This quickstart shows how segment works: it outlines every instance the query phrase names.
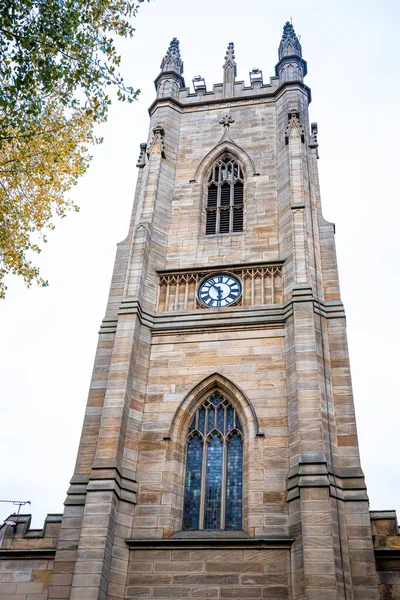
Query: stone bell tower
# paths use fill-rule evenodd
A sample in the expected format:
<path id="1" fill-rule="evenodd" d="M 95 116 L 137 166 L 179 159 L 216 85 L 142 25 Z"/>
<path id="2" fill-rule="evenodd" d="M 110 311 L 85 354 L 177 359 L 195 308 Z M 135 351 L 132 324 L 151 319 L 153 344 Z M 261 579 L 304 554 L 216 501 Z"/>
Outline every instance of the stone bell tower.
<path id="1" fill-rule="evenodd" d="M 322 217 L 317 166 L 318 141 L 316 124 L 309 125 L 308 108 L 312 94 L 303 81 L 308 69 L 292 24 L 285 24 L 274 77 L 264 84 L 261 73 L 253 69 L 250 87 L 237 80 L 233 42 L 227 46 L 222 82 L 208 92 L 204 80 L 196 77 L 194 94 L 185 87 L 179 41 L 173 38 L 156 79 L 156 98 L 150 109 L 149 138 L 140 151 L 136 192 L 128 236 L 118 247 L 107 310 L 102 326 L 76 469 L 69 489 L 55 565 L 65 562 L 64 545 L 75 529 L 77 543 L 68 542 L 68 557 L 74 564 L 68 583 L 71 598 L 275 598 L 376 599 L 378 594 L 367 496 L 359 458 L 346 339 L 345 316 L 339 290 L 333 226 Z M 210 485 L 208 472 L 220 467 L 200 422 L 191 423 L 197 410 L 217 394 L 230 404 L 241 426 L 242 455 L 235 458 L 242 485 L 234 492 L 241 495 L 241 526 L 223 529 L 229 522 L 227 468 L 221 470 L 219 506 L 217 484 Z M 188 436 L 189 428 L 198 430 L 201 466 L 194 466 Z M 60 597 L 56 574 L 48 598 Z M 211 506 L 207 494 L 218 497 Z"/>
<path id="2" fill-rule="evenodd" d="M 208 89 L 202 76 L 194 77 L 194 94 L 185 85 L 178 39 L 173 38 L 155 81 L 156 97 L 150 108 L 149 140 L 140 146 L 137 184 L 128 236 L 118 246 L 107 309 L 101 328 L 81 441 L 61 524 L 47 598 L 96 599 L 196 598 L 302 600 L 377 600 L 391 586 L 378 578 L 366 487 L 360 464 L 346 336 L 346 322 L 339 289 L 333 226 L 322 217 L 317 161 L 318 153 L 317 125 L 309 122 L 310 90 L 304 82 L 308 67 L 292 24 L 285 23 L 274 77 L 265 83 L 260 69 L 251 70 L 249 86 L 238 80 L 233 43 L 229 43 L 223 67 L 223 81 Z M 393 514 L 374 515 L 390 525 L 373 525 L 374 532 L 398 534 Z"/>

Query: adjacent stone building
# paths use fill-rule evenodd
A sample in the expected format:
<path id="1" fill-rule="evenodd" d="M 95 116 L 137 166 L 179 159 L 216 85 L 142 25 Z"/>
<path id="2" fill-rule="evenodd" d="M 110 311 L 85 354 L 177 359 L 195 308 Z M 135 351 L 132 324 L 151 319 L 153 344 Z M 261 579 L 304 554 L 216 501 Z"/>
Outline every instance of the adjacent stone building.
<path id="1" fill-rule="evenodd" d="M 317 125 L 309 122 L 310 90 L 304 82 L 308 67 L 292 25 L 285 23 L 275 75 L 265 84 L 260 70 L 250 72 L 250 87 L 237 80 L 233 43 L 227 47 L 222 82 L 208 91 L 202 77 L 194 78 L 194 94 L 185 85 L 178 40 L 172 40 L 155 83 L 157 96 L 150 108 L 149 139 L 140 148 L 137 185 L 128 236 L 118 247 L 107 308 L 101 329 L 78 456 L 63 515 L 48 515 L 43 531 L 29 529 L 30 516 L 11 516 L 12 523 L 1 527 L 0 599 L 17 600 L 228 599 L 283 600 L 370 600 L 400 598 L 400 538 L 394 512 L 369 512 L 368 498 L 360 463 L 347 345 L 345 316 L 339 289 L 333 226 L 322 217 L 317 165 L 318 153 Z"/>

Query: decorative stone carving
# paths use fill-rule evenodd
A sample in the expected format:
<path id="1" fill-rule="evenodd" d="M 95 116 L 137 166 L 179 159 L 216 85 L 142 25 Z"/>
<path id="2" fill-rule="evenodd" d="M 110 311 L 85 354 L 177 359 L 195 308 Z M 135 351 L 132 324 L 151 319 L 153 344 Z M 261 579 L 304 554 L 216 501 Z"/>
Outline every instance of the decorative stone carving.
<path id="1" fill-rule="evenodd" d="M 158 124 L 153 129 L 153 136 L 151 141 L 147 149 L 147 154 L 149 157 L 153 154 L 160 155 L 165 159 L 164 136 L 164 128 Z"/>
<path id="2" fill-rule="evenodd" d="M 223 67 L 224 71 L 224 78 L 223 83 L 225 84 L 234 82 L 237 73 L 236 68 L 234 49 L 234 45 L 231 41 L 228 46 L 226 53 L 225 60 L 226 61 Z"/>
<path id="3" fill-rule="evenodd" d="M 181 87 L 185 87 L 185 82 L 183 76 L 183 62 L 180 55 L 179 42 L 177 38 L 173 38 L 170 44 L 166 54 L 162 60 L 160 67 L 161 71 L 155 81 L 155 84 L 157 92 L 157 98 L 164 97 L 171 97 L 175 99 L 177 98 Z"/>
<path id="4" fill-rule="evenodd" d="M 289 111 L 288 116 L 288 123 L 287 127 L 285 131 L 285 143 L 288 144 L 291 137 L 300 137 L 302 142 L 304 143 L 305 137 L 305 130 L 303 126 L 300 121 L 300 114 L 298 109 L 294 108 Z"/>
<path id="5" fill-rule="evenodd" d="M 299 64 L 294 64 L 290 62 L 284 65 L 281 70 L 281 79 L 282 83 L 290 81 L 303 81 L 303 73 L 301 68 Z"/>
<path id="6" fill-rule="evenodd" d="M 177 81 L 172 79 L 162 79 L 160 83 L 157 88 L 157 98 L 167 97 L 171 97 L 177 100 L 179 93 L 179 85 Z"/>
<path id="7" fill-rule="evenodd" d="M 162 61 L 160 68 L 162 72 L 174 72 L 178 74 L 178 75 L 182 75 L 183 71 L 183 62 L 181 58 L 179 46 L 179 41 L 177 38 L 173 38 L 170 44 L 166 54 Z"/>
<path id="8" fill-rule="evenodd" d="M 236 121 L 228 114 L 227 114 L 218 122 L 225 127 L 223 128 L 228 127 L 229 129 L 230 124 L 234 123 Z"/>
<path id="9" fill-rule="evenodd" d="M 243 287 L 243 292 L 239 303 L 245 306 L 278 304 L 282 302 L 283 296 L 283 270 L 281 264 L 269 264 L 234 268 L 229 271 L 241 280 Z M 197 299 L 197 291 L 199 282 L 208 274 L 213 274 L 215 270 L 192 270 L 185 272 L 173 272 L 160 274 L 157 301 L 157 311 L 162 312 L 188 310 L 194 310 L 203 308 Z"/>
<path id="10" fill-rule="evenodd" d="M 285 83 L 293 81 L 303 81 L 304 76 L 307 74 L 307 63 L 302 57 L 302 48 L 299 39 L 296 34 L 292 24 L 290 22 L 286 22 L 283 29 L 283 34 L 278 51 L 279 61 L 275 68 L 275 73 L 279 78 L 281 83 Z"/>
<path id="11" fill-rule="evenodd" d="M 283 33 L 282 37 L 278 51 L 279 56 L 279 60 L 286 56 L 290 56 L 295 55 L 302 57 L 302 48 L 293 26 L 290 22 L 286 22 L 283 29 Z"/>

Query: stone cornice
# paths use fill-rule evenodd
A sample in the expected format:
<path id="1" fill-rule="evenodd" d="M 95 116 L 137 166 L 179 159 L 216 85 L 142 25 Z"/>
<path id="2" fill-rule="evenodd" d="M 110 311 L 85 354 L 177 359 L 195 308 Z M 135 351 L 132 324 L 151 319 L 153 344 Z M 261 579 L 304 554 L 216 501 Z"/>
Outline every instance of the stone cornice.
<path id="1" fill-rule="evenodd" d="M 223 313 L 218 309 L 201 309 L 172 312 L 155 312 L 144 309 L 137 298 L 126 298 L 121 302 L 118 315 L 136 315 L 140 323 L 150 328 L 154 334 L 159 333 L 195 332 L 206 329 L 215 331 L 233 328 L 237 330 L 264 327 L 282 327 L 293 313 L 293 306 L 297 303 L 312 302 L 315 314 L 321 314 L 325 319 L 338 318 L 345 318 L 344 306 L 340 301 L 330 302 L 322 302 L 314 298 L 312 290 L 295 290 L 292 299 L 284 304 L 264 305 L 247 307 L 237 306 L 223 309 Z M 115 333 L 118 322 L 118 317 L 106 317 L 101 324 L 99 334 Z"/>
<path id="2" fill-rule="evenodd" d="M 296 54 L 291 54 L 293 55 L 286 55 L 282 57 L 276 65 L 275 68 L 275 74 L 278 78 L 279 74 L 279 70 L 283 63 L 287 61 L 287 62 L 291 62 L 296 61 L 301 64 L 303 68 L 303 72 L 304 76 L 306 76 L 308 71 L 307 68 L 307 62 L 301 57 Z"/>
<path id="3" fill-rule="evenodd" d="M 233 107 L 238 102 L 240 106 L 244 101 L 247 102 L 263 100 L 276 100 L 287 87 L 298 87 L 305 91 L 309 103 L 311 103 L 311 91 L 309 87 L 302 82 L 298 81 L 283 82 L 279 87 L 266 86 L 259 89 L 266 91 L 259 94 L 247 94 L 226 98 L 213 98 L 213 93 L 205 94 L 201 95 L 201 100 L 187 103 L 181 101 L 172 97 L 156 98 L 147 111 L 151 115 L 159 105 L 171 104 L 183 111 L 188 110 L 194 107 L 209 107 L 212 105 L 229 104 Z"/>
<path id="4" fill-rule="evenodd" d="M 154 81 L 155 88 L 157 89 L 157 86 L 161 79 L 166 78 L 175 78 L 180 83 L 183 88 L 185 87 L 185 81 L 183 77 L 176 72 L 174 71 L 162 71 L 157 77 Z"/>
<path id="5" fill-rule="evenodd" d="M 220 270 L 229 271 L 232 269 L 241 269 L 263 267 L 267 267 L 284 266 L 284 260 L 268 261 L 255 261 L 237 264 L 238 263 L 228 263 L 218 264 L 212 265 L 212 271 L 216 271 Z M 189 269 L 188 268 L 174 269 L 173 273 L 189 273 L 203 272 L 209 270 L 203 266 L 201 267 L 196 267 Z M 172 270 L 157 270 L 157 275 L 163 275 L 170 274 Z"/>

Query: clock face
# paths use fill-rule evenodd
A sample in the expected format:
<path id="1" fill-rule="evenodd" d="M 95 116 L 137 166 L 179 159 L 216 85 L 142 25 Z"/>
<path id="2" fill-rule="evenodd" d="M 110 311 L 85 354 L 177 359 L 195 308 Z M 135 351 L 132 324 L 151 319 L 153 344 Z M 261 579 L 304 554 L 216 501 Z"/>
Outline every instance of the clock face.
<path id="1" fill-rule="evenodd" d="M 198 299 L 204 306 L 211 307 L 224 307 L 235 303 L 242 293 L 242 287 L 240 281 L 234 276 L 227 274 L 216 274 L 202 281 L 198 291 Z"/>

